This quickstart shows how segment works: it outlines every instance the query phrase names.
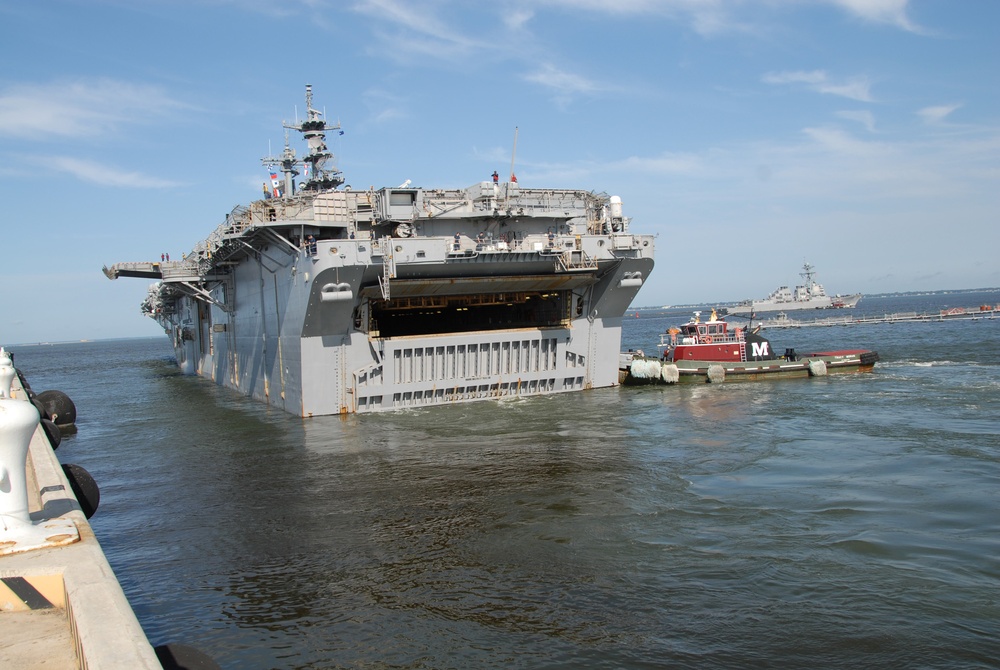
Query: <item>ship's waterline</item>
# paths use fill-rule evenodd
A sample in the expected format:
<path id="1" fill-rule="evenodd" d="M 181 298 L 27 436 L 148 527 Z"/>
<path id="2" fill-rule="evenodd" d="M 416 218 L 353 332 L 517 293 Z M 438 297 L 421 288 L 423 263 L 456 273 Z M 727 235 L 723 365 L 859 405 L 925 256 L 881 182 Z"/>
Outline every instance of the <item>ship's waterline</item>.
<path id="1" fill-rule="evenodd" d="M 288 146 L 280 157 L 263 159 L 273 167 L 269 197 L 233 210 L 216 230 L 180 261 L 116 264 L 104 271 L 111 278 L 126 276 L 158 279 L 142 309 L 162 325 L 172 340 L 179 366 L 296 415 L 307 416 L 377 411 L 494 398 L 545 394 L 617 385 L 622 316 L 653 268 L 654 236 L 632 234 L 619 197 L 582 190 L 521 188 L 516 179 L 483 181 L 464 189 L 426 189 L 407 185 L 363 191 L 341 190 L 341 172 L 324 166 L 332 157 L 325 145 L 325 131 L 334 130 L 312 106 L 311 88 L 307 87 L 308 120 L 287 127 L 303 134 L 310 152 L 300 161 Z M 308 178 L 297 184 L 300 169 Z"/>

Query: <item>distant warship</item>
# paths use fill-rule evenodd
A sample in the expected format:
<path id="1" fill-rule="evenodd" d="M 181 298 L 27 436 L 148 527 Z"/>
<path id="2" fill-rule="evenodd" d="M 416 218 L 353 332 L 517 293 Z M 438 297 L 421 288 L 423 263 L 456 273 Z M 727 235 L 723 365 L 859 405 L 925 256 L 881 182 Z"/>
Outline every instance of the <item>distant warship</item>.
<path id="1" fill-rule="evenodd" d="M 861 294 L 828 296 L 823 286 L 814 281 L 814 267 L 808 263 L 804 263 L 801 275 L 806 283 L 795 287 L 794 293 L 786 286 L 781 286 L 763 300 L 745 300 L 725 310 L 726 314 L 744 314 L 811 309 L 854 308 L 863 296 Z"/>
<path id="2" fill-rule="evenodd" d="M 326 167 L 333 157 L 326 144 L 326 132 L 340 130 L 313 107 L 311 86 L 306 87 L 307 120 L 283 126 L 302 134 L 309 151 L 301 160 L 287 142 L 282 155 L 261 160 L 271 171 L 264 198 L 234 209 L 214 231 L 181 260 L 117 263 L 103 270 L 111 280 L 121 276 L 156 279 L 141 310 L 165 327 L 182 371 L 201 375 L 300 417 L 378 411 L 487 399 L 545 394 L 617 385 L 622 316 L 653 268 L 654 236 L 631 234 L 620 198 L 583 190 L 522 188 L 513 173 L 459 189 L 400 186 L 356 191 L 345 186 L 341 171 Z"/>

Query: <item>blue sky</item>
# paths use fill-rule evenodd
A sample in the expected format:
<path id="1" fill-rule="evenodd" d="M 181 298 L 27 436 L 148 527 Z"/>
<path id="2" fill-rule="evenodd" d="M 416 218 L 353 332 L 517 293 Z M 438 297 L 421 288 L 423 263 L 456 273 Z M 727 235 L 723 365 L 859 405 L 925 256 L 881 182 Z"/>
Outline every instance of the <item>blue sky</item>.
<path id="1" fill-rule="evenodd" d="M 976 0 L 550 0 L 494 2 L 351 0 L 49 0 L 0 3 L 0 178 L 4 180 L 1 344 L 154 335 L 162 331 L 137 310 L 150 282 L 134 279 L 107 280 L 99 270 L 107 263 L 182 255 L 210 233 L 232 207 L 258 197 L 265 174 L 259 159 L 284 145 L 280 123 L 303 113 L 305 83 L 313 84 L 316 104 L 346 129 L 331 145 L 349 184 L 358 189 L 398 184 L 408 179 L 423 187 L 463 187 L 508 169 L 517 126 L 516 174 L 524 186 L 591 189 L 621 196 L 634 231 L 657 234 L 657 266 L 634 305 L 656 305 L 761 298 L 780 284 L 795 284 L 803 261 L 811 262 L 830 293 L 1000 287 L 1000 104 L 1000 1 Z"/>

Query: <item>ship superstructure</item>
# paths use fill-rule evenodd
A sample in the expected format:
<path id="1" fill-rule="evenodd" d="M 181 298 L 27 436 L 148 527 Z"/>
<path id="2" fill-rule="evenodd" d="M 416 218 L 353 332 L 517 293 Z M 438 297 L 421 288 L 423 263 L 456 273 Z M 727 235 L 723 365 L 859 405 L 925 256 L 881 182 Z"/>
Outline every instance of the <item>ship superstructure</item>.
<path id="1" fill-rule="evenodd" d="M 312 105 L 312 88 L 307 86 L 307 120 L 284 126 L 303 134 L 310 151 L 301 161 L 287 143 L 281 156 L 264 158 L 273 176 L 263 199 L 235 208 L 206 239 L 179 261 L 118 263 L 104 270 L 109 279 L 121 276 L 155 278 L 141 311 L 159 322 L 171 338 L 180 367 L 300 416 L 377 411 L 482 399 L 551 393 L 617 385 L 622 316 L 653 267 L 654 237 L 632 234 L 619 198 L 584 190 L 521 188 L 515 178 L 478 182 L 464 189 L 401 186 L 357 191 L 344 187 L 340 171 L 325 168 L 332 158 L 324 134 L 334 129 Z"/>

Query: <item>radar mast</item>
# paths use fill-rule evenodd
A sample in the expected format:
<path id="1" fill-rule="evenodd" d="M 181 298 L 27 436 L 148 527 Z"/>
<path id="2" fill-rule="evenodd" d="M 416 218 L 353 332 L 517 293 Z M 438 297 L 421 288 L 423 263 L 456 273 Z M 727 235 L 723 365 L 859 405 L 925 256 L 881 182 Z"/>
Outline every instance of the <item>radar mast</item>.
<path id="1" fill-rule="evenodd" d="M 280 157 L 268 157 L 261 159 L 263 164 L 267 166 L 280 165 L 284 176 L 284 186 L 283 197 L 292 195 L 297 191 L 317 191 L 333 190 L 343 184 L 344 180 L 341 172 L 335 168 L 327 169 L 323 166 L 334 157 L 326 145 L 326 131 L 334 130 L 342 132 L 340 124 L 328 124 L 323 118 L 323 113 L 313 107 L 312 85 L 306 84 L 306 97 L 307 119 L 293 124 L 283 123 L 285 130 L 285 147 Z M 300 160 L 296 159 L 295 151 L 290 147 L 287 130 L 295 130 L 302 134 L 307 143 L 308 153 Z M 303 167 L 305 171 L 305 178 L 297 190 L 293 179 L 301 173 L 295 167 Z"/>

